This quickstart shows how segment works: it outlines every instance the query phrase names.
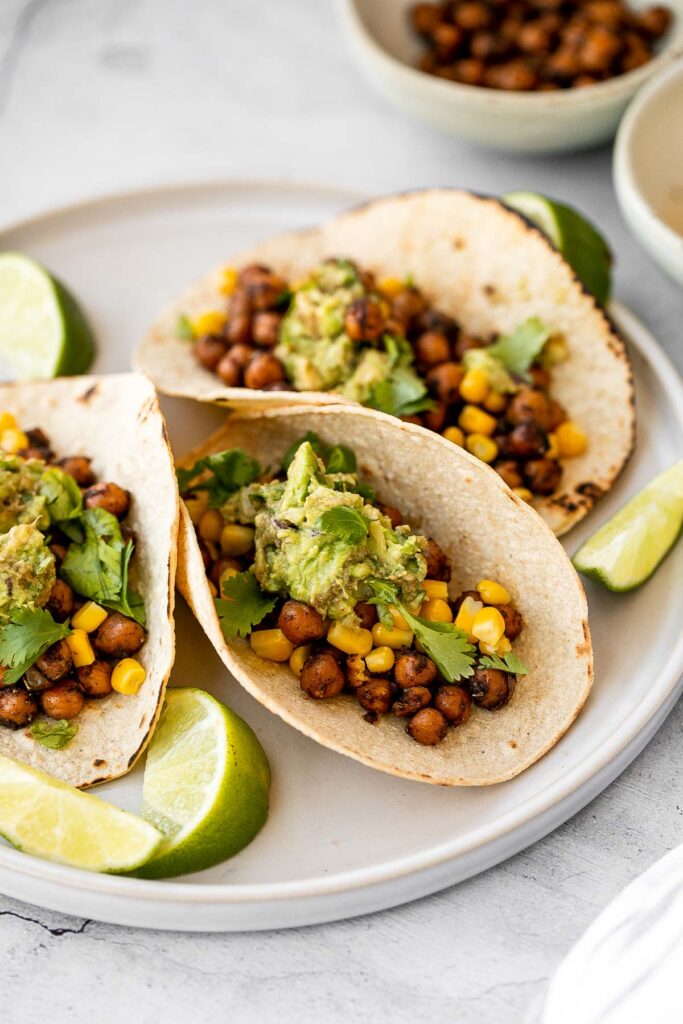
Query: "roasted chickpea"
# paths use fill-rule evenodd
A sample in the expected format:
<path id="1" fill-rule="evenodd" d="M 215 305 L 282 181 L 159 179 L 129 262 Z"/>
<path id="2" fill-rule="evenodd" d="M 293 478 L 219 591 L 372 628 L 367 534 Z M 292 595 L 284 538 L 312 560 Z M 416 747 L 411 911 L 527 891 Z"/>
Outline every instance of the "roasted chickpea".
<path id="1" fill-rule="evenodd" d="M 244 383 L 247 388 L 259 390 L 269 384 L 285 380 L 285 373 L 283 365 L 276 357 L 269 353 L 263 352 L 252 359 L 245 369 L 244 374 Z"/>
<path id="2" fill-rule="evenodd" d="M 25 453 L 24 458 L 36 457 L 48 462 L 52 461 L 54 457 L 54 453 L 51 448 L 50 439 L 41 428 L 32 428 L 26 431 L 29 448 L 22 451 L 21 454 L 31 451 L 31 455 Z"/>
<path id="3" fill-rule="evenodd" d="M 396 661 L 394 668 L 394 677 L 398 685 L 404 690 L 413 687 L 428 687 L 435 681 L 438 671 L 434 662 L 424 654 L 416 651 L 411 651 L 400 656 Z"/>
<path id="4" fill-rule="evenodd" d="M 85 699 L 75 679 L 65 679 L 40 693 L 40 701 L 42 709 L 52 719 L 70 719 L 76 717 L 84 707 Z"/>
<path id="5" fill-rule="evenodd" d="M 123 658 L 135 654 L 141 647 L 145 640 L 145 631 L 138 623 L 118 612 L 114 612 L 105 619 L 96 632 L 94 638 L 94 646 L 99 652 L 110 657 Z"/>
<path id="6" fill-rule="evenodd" d="M 114 482 L 100 482 L 86 489 L 83 495 L 84 504 L 87 509 L 100 508 L 109 512 L 117 518 L 122 519 L 127 515 L 130 505 L 130 493 Z"/>
<path id="7" fill-rule="evenodd" d="M 425 308 L 425 302 L 420 292 L 415 287 L 408 287 L 394 296 L 390 301 L 391 316 L 403 325 L 404 330 L 410 330 L 416 320 L 423 312 Z"/>
<path id="8" fill-rule="evenodd" d="M 451 685 L 443 685 L 439 689 L 434 700 L 434 705 L 444 716 L 450 725 L 455 726 L 463 724 L 469 719 L 471 713 L 472 699 L 468 691 L 461 686 Z"/>
<path id="9" fill-rule="evenodd" d="M 500 448 L 503 455 L 514 458 L 525 459 L 539 457 L 543 455 L 546 449 L 546 438 L 544 433 L 534 422 L 523 422 L 513 428 L 513 430 L 502 439 Z"/>
<path id="10" fill-rule="evenodd" d="M 661 5 L 657 5 L 645 9 L 637 15 L 637 20 L 636 22 L 638 29 L 652 39 L 657 39 L 664 35 L 668 30 L 671 23 L 672 13 L 668 7 Z"/>
<path id="11" fill-rule="evenodd" d="M 423 745 L 436 745 L 442 741 L 447 734 L 448 728 L 447 722 L 443 714 L 435 708 L 427 707 L 417 712 L 407 725 L 406 731 L 414 740 Z"/>
<path id="12" fill-rule="evenodd" d="M 29 724 L 38 712 L 38 700 L 21 685 L 0 687 L 0 725 L 15 729 L 21 728 Z"/>
<path id="13" fill-rule="evenodd" d="M 282 320 L 281 314 L 273 311 L 264 311 L 258 313 L 253 317 L 251 326 L 253 340 L 256 345 L 265 348 L 272 348 L 278 344 L 279 338 L 280 327 Z"/>
<path id="14" fill-rule="evenodd" d="M 549 51 L 552 37 L 550 31 L 538 20 L 525 23 L 521 27 L 517 39 L 517 46 L 525 53 L 531 55 L 543 55 Z"/>
<path id="15" fill-rule="evenodd" d="M 70 672 L 73 666 L 71 651 L 65 639 L 61 639 L 46 650 L 35 662 L 35 667 L 48 679 L 52 682 L 60 680 Z"/>
<path id="16" fill-rule="evenodd" d="M 513 640 L 518 637 L 523 628 L 523 619 L 521 613 L 513 606 L 508 604 L 496 606 L 503 618 L 505 623 L 505 635 L 509 640 Z"/>
<path id="17" fill-rule="evenodd" d="M 430 331 L 436 331 L 445 334 L 450 342 L 454 342 L 458 334 L 458 328 L 456 322 L 450 317 L 434 309 L 429 308 L 425 308 L 417 319 L 417 325 L 418 333 L 422 333 Z"/>
<path id="18" fill-rule="evenodd" d="M 57 464 L 61 469 L 75 480 L 79 487 L 89 487 L 95 482 L 95 476 L 91 467 L 91 459 L 83 456 L 72 456 L 60 459 Z"/>
<path id="19" fill-rule="evenodd" d="M 252 345 L 242 343 L 238 343 L 230 347 L 228 355 L 232 362 L 236 364 L 239 369 L 243 370 L 259 351 Z"/>
<path id="20" fill-rule="evenodd" d="M 252 340 L 251 331 L 251 316 L 247 313 L 234 313 L 230 314 L 225 329 L 225 335 L 229 345 L 246 344 Z"/>
<path id="21" fill-rule="evenodd" d="M 306 603 L 289 599 L 283 605 L 277 621 L 278 627 L 292 644 L 299 646 L 321 638 L 325 635 L 325 627 L 322 616 L 316 609 Z"/>
<path id="22" fill-rule="evenodd" d="M 380 337 L 385 328 L 385 317 L 378 301 L 368 296 L 364 296 L 353 301 L 347 310 L 344 321 L 344 328 L 351 341 L 375 341 Z"/>
<path id="23" fill-rule="evenodd" d="M 315 653 L 308 658 L 303 667 L 300 678 L 301 689 L 310 697 L 314 699 L 326 699 L 336 696 L 342 692 L 345 684 L 345 676 L 343 671 L 334 655 L 329 650 L 323 650 Z"/>
<path id="24" fill-rule="evenodd" d="M 551 412 L 549 398 L 542 392 L 533 388 L 523 387 L 511 399 L 506 411 L 506 419 L 513 425 L 529 422 L 535 423 L 544 431 L 550 430 Z"/>
<path id="25" fill-rule="evenodd" d="M 475 702 L 480 706 L 488 710 L 495 710 L 507 703 L 511 694 L 509 674 L 500 670 L 488 668 L 477 668 L 473 674 L 467 681 L 468 688 Z"/>
<path id="26" fill-rule="evenodd" d="M 241 386 L 243 373 L 242 369 L 236 361 L 232 358 L 230 350 L 220 360 L 216 368 L 216 372 L 221 381 L 227 387 L 237 387 Z"/>
<path id="27" fill-rule="evenodd" d="M 112 667 L 108 662 L 99 659 L 88 665 L 79 667 L 76 672 L 79 687 L 87 697 L 98 699 L 105 697 L 112 691 L 111 681 Z"/>
<path id="28" fill-rule="evenodd" d="M 359 702 L 363 708 L 370 712 L 380 715 L 388 712 L 391 706 L 392 693 L 390 684 L 387 679 L 376 678 L 358 687 L 355 692 Z"/>
<path id="29" fill-rule="evenodd" d="M 473 57 L 482 62 L 505 56 L 510 48 L 508 40 L 493 31 L 485 30 L 480 30 L 473 33 L 470 40 L 470 51 Z M 483 78 L 483 72 L 485 65 L 481 62 L 482 73 L 481 77 Z"/>
<path id="30" fill-rule="evenodd" d="M 438 3 L 417 3 L 413 7 L 410 13 L 413 28 L 420 34 L 427 36 L 431 36 L 436 27 L 439 25 L 443 17 L 442 9 Z"/>
<path id="31" fill-rule="evenodd" d="M 354 654 L 346 657 L 346 678 L 349 685 L 354 690 L 370 681 L 370 676 L 365 662 L 362 656 Z"/>
<path id="32" fill-rule="evenodd" d="M 56 579 L 49 596 L 46 605 L 47 609 L 57 621 L 62 622 L 72 614 L 74 609 L 74 594 L 72 589 L 67 583 L 60 579 Z"/>
<path id="33" fill-rule="evenodd" d="M 214 372 L 218 364 L 227 350 L 227 342 L 223 336 L 210 334 L 206 334 L 198 337 L 194 344 L 194 354 L 199 363 L 207 370 Z"/>
<path id="34" fill-rule="evenodd" d="M 475 0 L 462 0 L 452 5 L 452 17 L 456 25 L 465 31 L 471 32 L 489 27 L 493 20 L 492 12 L 486 3 Z"/>
<path id="35" fill-rule="evenodd" d="M 426 382 L 431 392 L 445 405 L 450 405 L 459 400 L 459 387 L 464 375 L 463 367 L 458 363 L 450 361 L 444 362 L 430 370 L 426 377 Z"/>
<path id="36" fill-rule="evenodd" d="M 493 468 L 497 471 L 507 485 L 511 488 L 522 487 L 523 479 L 518 467 L 517 463 L 512 460 L 501 460 L 493 464 Z"/>
<path id="37" fill-rule="evenodd" d="M 287 291 L 287 284 L 283 278 L 262 266 L 251 266 L 242 271 L 239 282 L 245 287 L 252 310 L 257 311 L 269 309 L 278 305 Z"/>
<path id="38" fill-rule="evenodd" d="M 399 699 L 394 702 L 391 709 L 393 714 L 397 717 L 409 717 L 413 715 L 430 704 L 432 699 L 432 694 L 430 690 L 427 686 L 415 686 L 405 690 Z"/>
<path id="39" fill-rule="evenodd" d="M 591 27 L 584 38 L 580 53 L 580 59 L 583 70 L 598 72 L 606 72 L 621 49 L 621 42 L 617 34 L 607 28 L 597 25 Z"/>
<path id="40" fill-rule="evenodd" d="M 54 684 L 48 679 L 33 665 L 26 670 L 23 677 L 24 683 L 27 689 L 33 692 L 46 689 Z"/>
<path id="41" fill-rule="evenodd" d="M 422 367 L 433 367 L 448 361 L 450 357 L 450 345 L 448 339 L 442 332 L 430 331 L 420 335 L 414 344 L 415 353 L 417 361 Z"/>
<path id="42" fill-rule="evenodd" d="M 422 423 L 428 429 L 440 433 L 443 429 L 446 423 L 447 415 L 447 407 L 442 403 L 436 402 L 433 408 L 427 411 L 422 414 Z"/>
<path id="43" fill-rule="evenodd" d="M 360 621 L 360 626 L 365 629 L 372 629 L 372 627 L 378 620 L 377 610 L 376 606 L 365 602 L 358 602 L 354 607 L 354 611 Z"/>
<path id="44" fill-rule="evenodd" d="M 449 582 L 451 574 L 451 564 L 450 560 L 441 547 L 431 538 L 427 538 L 427 550 L 425 555 L 427 563 L 426 579 L 431 579 Z"/>
<path id="45" fill-rule="evenodd" d="M 560 465 L 554 460 L 542 458 L 527 461 L 524 465 L 524 473 L 529 489 L 534 493 L 540 495 L 550 495 L 556 490 L 560 482 L 562 471 Z"/>
<path id="46" fill-rule="evenodd" d="M 509 91 L 528 91 L 534 89 L 538 83 L 538 76 L 529 64 L 522 60 L 512 60 L 504 63 L 493 65 L 487 69 L 484 78 L 484 84 L 489 87 Z"/>
<path id="47" fill-rule="evenodd" d="M 445 22 L 441 22 L 436 26 L 431 35 L 433 45 L 436 52 L 437 59 L 440 61 L 447 61 L 451 59 L 460 45 L 463 39 L 463 32 L 458 26 Z"/>

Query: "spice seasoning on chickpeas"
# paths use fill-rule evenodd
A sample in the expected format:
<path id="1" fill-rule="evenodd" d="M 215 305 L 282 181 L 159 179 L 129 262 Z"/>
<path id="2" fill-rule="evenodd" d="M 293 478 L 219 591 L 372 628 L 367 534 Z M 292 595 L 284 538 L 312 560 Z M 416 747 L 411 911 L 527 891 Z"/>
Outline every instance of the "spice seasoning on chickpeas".
<path id="1" fill-rule="evenodd" d="M 493 712 L 512 698 L 516 676 L 526 672 L 511 643 L 523 630 L 523 619 L 502 582 L 484 578 L 454 601 L 450 597 L 451 561 L 435 540 L 414 533 L 397 508 L 381 505 L 370 486 L 359 478 L 355 455 L 347 446 L 325 444 L 313 433 L 292 444 L 279 471 L 266 472 L 239 448 L 216 453 L 178 471 L 179 485 L 195 528 L 224 636 L 229 640 L 245 636 L 257 657 L 288 664 L 304 695 L 316 701 L 354 694 L 370 724 L 389 714 L 406 722 L 406 734 L 421 745 L 440 744 L 450 729 L 468 723 L 473 704 Z"/>
<path id="2" fill-rule="evenodd" d="M 410 11 L 411 26 L 428 47 L 417 65 L 420 69 L 441 78 L 463 84 L 510 91 L 541 91 L 586 87 L 638 68 L 654 56 L 656 43 L 668 32 L 672 17 L 670 8 L 662 4 L 638 10 L 620 0 L 453 0 L 440 3 L 415 3 Z"/>
<path id="3" fill-rule="evenodd" d="M 77 720 L 87 701 L 107 698 L 114 690 L 121 694 L 137 693 L 147 673 L 135 656 L 146 640 L 144 603 L 128 584 L 128 573 L 135 541 L 124 524 L 130 508 L 130 493 L 114 482 L 96 481 L 89 458 L 74 455 L 57 460 L 46 435 L 39 429 L 23 432 L 10 412 L 1 412 L 0 421 L 0 726 L 17 729 L 31 725 L 33 740 L 53 749 L 62 749 L 77 733 Z"/>

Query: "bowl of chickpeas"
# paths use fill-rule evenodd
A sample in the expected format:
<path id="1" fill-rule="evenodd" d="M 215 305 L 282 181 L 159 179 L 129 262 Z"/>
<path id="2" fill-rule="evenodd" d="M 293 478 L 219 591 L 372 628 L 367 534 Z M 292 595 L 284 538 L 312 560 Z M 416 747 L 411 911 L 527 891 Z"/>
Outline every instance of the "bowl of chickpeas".
<path id="1" fill-rule="evenodd" d="M 587 149 L 612 139 L 624 110 L 638 89 L 656 72 L 683 52 L 683 0 L 669 0 L 660 6 L 644 0 L 444 0 L 424 3 L 413 0 L 338 0 L 348 34 L 366 73 L 383 94 L 410 114 L 450 134 L 489 147 L 528 153 L 546 153 Z"/>

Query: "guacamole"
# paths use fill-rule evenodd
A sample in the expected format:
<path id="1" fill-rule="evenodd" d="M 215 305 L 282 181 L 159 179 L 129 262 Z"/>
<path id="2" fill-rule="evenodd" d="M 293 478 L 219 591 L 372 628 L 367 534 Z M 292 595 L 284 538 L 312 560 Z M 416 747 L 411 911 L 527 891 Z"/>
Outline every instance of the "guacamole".
<path id="1" fill-rule="evenodd" d="M 412 533 L 407 524 L 392 528 L 389 519 L 352 488 L 358 483 L 354 474 L 327 474 L 310 443 L 304 442 L 299 448 L 289 468 L 286 481 L 248 487 L 222 511 L 245 522 L 249 509 L 254 509 L 255 547 L 254 575 L 263 590 L 288 596 L 311 605 L 325 617 L 357 624 L 354 605 L 372 596 L 367 580 L 391 581 L 398 586 L 403 604 L 414 604 L 422 595 L 421 583 L 426 574 L 426 540 Z M 320 520 L 323 513 L 343 506 L 360 514 L 358 520 L 367 530 L 365 537 L 348 539 L 342 531 L 324 527 Z"/>
<path id="2" fill-rule="evenodd" d="M 43 606 L 47 601 L 56 579 L 55 560 L 46 543 L 45 537 L 36 526 L 29 524 L 18 524 L 0 536 L 0 622 L 6 620 L 14 609 L 22 607 L 34 608 Z"/>
<path id="3" fill-rule="evenodd" d="M 21 457 L 0 452 L 0 534 L 4 534 L 17 524 L 33 523 L 46 529 L 49 524 L 49 518 L 46 507 L 46 499 L 39 491 L 45 467 L 42 461 L 35 459 L 26 460 Z"/>

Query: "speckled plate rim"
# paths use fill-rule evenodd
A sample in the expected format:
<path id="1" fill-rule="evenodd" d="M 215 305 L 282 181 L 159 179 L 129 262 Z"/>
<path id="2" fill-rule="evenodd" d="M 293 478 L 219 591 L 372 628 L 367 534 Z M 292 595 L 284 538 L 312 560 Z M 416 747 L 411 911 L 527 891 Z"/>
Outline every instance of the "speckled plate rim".
<path id="1" fill-rule="evenodd" d="M 579 765 L 563 775 L 559 782 L 461 840 L 440 843 L 426 851 L 366 868 L 293 882 L 234 885 L 142 880 L 88 872 L 45 861 L 0 845 L 0 891 L 31 901 L 29 882 L 37 882 L 36 904 L 72 913 L 91 914 L 97 919 L 140 926 L 197 931 L 255 930 L 336 920 L 403 903 L 428 894 L 491 867 L 541 838 L 595 797 L 635 757 L 665 719 L 683 687 L 683 634 L 671 651 L 657 681 L 635 711 L 628 712 L 609 740 Z M 160 196 L 238 187 L 290 189 L 299 195 L 302 188 L 313 187 L 352 204 L 365 201 L 368 194 L 352 188 L 263 180 L 219 180 L 145 187 L 55 206 L 33 216 L 0 225 L 0 249 L 3 235 L 67 214 L 82 212 L 118 200 L 144 201 Z M 649 366 L 666 396 L 683 435 L 683 379 L 643 322 L 617 301 L 609 309 L 616 323 Z M 70 905 L 68 895 L 89 893 L 93 901 L 90 911 Z M 208 916 L 180 921 L 184 907 L 204 908 Z M 267 908 L 281 903 L 302 909 L 287 912 L 287 920 Z M 411 881 L 400 894 L 390 886 L 402 879 Z M 153 916 L 155 906 L 161 911 L 155 920 L 145 919 L 145 908 Z M 352 895 L 376 891 L 377 895 L 355 900 Z M 21 883 L 17 892 L 12 884 L 13 875 Z M 340 904 L 338 897 L 347 897 L 348 903 Z"/>

